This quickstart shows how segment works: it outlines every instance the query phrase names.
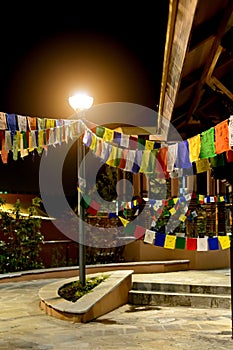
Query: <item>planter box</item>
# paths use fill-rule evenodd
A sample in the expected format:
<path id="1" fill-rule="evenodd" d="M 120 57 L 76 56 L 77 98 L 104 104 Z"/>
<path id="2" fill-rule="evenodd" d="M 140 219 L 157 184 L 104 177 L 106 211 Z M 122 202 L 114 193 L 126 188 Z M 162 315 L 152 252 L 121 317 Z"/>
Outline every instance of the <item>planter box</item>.
<path id="1" fill-rule="evenodd" d="M 109 276 L 106 280 L 102 282 L 89 293 L 83 296 L 75 302 L 68 301 L 60 297 L 57 292 L 62 285 L 77 280 L 77 277 L 64 280 L 47 285 L 40 289 L 39 294 L 41 308 L 49 315 L 62 319 L 78 323 L 85 323 L 97 318 L 127 303 L 129 290 L 132 288 L 132 278 L 133 270 L 119 270 L 117 271 L 106 272 Z M 89 275 L 88 277 L 96 276 L 94 275 Z"/>

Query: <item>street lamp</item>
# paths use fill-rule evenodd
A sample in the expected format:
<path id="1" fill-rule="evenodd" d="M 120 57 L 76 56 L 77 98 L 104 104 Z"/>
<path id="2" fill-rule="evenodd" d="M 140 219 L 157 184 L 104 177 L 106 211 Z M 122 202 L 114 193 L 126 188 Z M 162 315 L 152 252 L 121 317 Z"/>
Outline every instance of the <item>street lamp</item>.
<path id="1" fill-rule="evenodd" d="M 78 93 L 74 95 L 69 97 L 69 103 L 71 107 L 76 111 L 74 112 L 80 112 L 90 108 L 93 104 L 93 97 L 91 97 L 87 95 L 84 93 Z"/>
<path id="2" fill-rule="evenodd" d="M 81 194 L 78 189 L 78 204 L 79 226 L 79 280 L 82 286 L 84 286 L 86 282 L 85 273 L 85 224 L 84 226 L 85 218 L 85 209 L 80 204 L 81 198 Z M 93 98 L 83 93 L 78 93 L 69 97 L 69 102 L 70 106 L 74 109 L 77 114 L 77 117 L 80 118 L 85 116 L 85 111 L 91 107 L 93 103 Z M 86 187 L 85 182 L 85 147 L 80 137 L 77 142 L 77 170 L 78 182 L 80 185 L 81 179 L 84 179 L 84 188 Z"/>

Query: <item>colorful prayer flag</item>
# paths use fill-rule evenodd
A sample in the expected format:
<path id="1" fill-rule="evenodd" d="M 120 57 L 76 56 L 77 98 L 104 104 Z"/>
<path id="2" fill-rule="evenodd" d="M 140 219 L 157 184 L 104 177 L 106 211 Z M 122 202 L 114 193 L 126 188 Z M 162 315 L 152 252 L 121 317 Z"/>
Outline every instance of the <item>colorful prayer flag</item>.
<path id="1" fill-rule="evenodd" d="M 228 236 L 218 236 L 218 239 L 222 250 L 230 248 L 230 237 Z"/>
<path id="2" fill-rule="evenodd" d="M 134 233 L 134 236 L 135 238 L 141 240 L 139 239 L 143 239 L 146 229 L 147 228 L 141 227 L 143 226 L 136 225 Z"/>
<path id="3" fill-rule="evenodd" d="M 155 236 L 155 238 L 154 245 L 157 246 L 164 247 L 165 239 L 166 235 L 162 233 L 157 232 Z"/>
<path id="4" fill-rule="evenodd" d="M 189 250 L 196 250 L 197 248 L 197 238 L 187 237 L 186 240 L 186 249 Z"/>
<path id="5" fill-rule="evenodd" d="M 208 240 L 209 250 L 218 250 L 219 248 L 219 244 L 218 237 L 209 237 Z"/>
<path id="6" fill-rule="evenodd" d="M 172 235 L 166 235 L 164 246 L 164 248 L 171 249 L 175 249 L 176 240 L 176 236 Z"/>

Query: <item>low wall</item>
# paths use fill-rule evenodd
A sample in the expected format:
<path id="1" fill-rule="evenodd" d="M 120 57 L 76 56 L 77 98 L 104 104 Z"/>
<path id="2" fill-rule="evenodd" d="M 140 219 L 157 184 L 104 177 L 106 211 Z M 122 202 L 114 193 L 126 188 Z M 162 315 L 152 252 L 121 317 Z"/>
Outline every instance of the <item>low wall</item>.
<path id="1" fill-rule="evenodd" d="M 174 249 L 169 249 L 148 244 L 140 240 L 136 240 L 132 242 L 125 245 L 124 254 L 124 258 L 126 262 L 133 261 L 147 261 L 180 260 L 186 259 L 190 261 L 189 265 L 189 269 L 194 269 L 201 270 L 207 269 L 230 268 L 230 249 L 220 250 L 200 251 L 202 252 L 191 250 Z"/>
<path id="2" fill-rule="evenodd" d="M 129 270 L 123 271 L 119 270 L 109 272 L 109 278 L 93 289 L 91 293 L 87 293 L 75 302 L 74 303 L 61 298 L 58 294 L 58 289 L 66 283 L 69 283 L 77 280 L 77 277 L 56 282 L 47 285 L 41 288 L 39 292 L 40 302 L 40 306 L 48 315 L 72 322 L 80 322 L 85 323 L 93 320 L 107 313 L 112 311 L 128 302 L 128 296 L 129 292 L 132 287 L 132 277 L 133 271 Z"/>

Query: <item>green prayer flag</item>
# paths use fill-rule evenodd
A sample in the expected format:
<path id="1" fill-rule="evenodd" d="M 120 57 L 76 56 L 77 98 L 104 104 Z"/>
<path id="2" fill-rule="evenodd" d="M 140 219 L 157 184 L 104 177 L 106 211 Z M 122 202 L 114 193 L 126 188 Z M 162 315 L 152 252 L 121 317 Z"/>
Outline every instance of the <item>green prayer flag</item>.
<path id="1" fill-rule="evenodd" d="M 86 195 L 82 196 L 82 197 L 80 201 L 80 205 L 85 209 L 87 209 L 90 205 L 91 201 L 91 197 L 90 197 Z"/>
<path id="2" fill-rule="evenodd" d="M 100 126 L 97 126 L 96 129 L 96 136 L 99 136 L 97 137 L 103 138 L 104 132 L 105 132 L 105 128 Z"/>
<path id="3" fill-rule="evenodd" d="M 176 244 L 175 248 L 180 249 L 185 249 L 186 239 L 185 237 L 177 237 L 176 240 Z"/>
<path id="4" fill-rule="evenodd" d="M 124 233 L 129 234 L 133 234 L 135 230 L 136 224 L 132 222 L 130 222 L 124 229 Z"/>

